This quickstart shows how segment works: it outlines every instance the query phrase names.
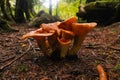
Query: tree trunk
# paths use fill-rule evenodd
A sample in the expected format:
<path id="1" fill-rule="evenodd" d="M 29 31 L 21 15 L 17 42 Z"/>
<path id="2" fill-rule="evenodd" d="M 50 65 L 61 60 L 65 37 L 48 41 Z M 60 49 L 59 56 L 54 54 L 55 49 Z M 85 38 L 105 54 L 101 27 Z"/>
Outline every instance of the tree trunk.
<path id="1" fill-rule="evenodd" d="M 6 20 L 10 20 L 10 19 L 6 12 L 5 7 L 5 0 L 0 0 L 0 7 L 3 14 L 3 16 Z"/>
<path id="2" fill-rule="evenodd" d="M 29 13 L 31 16 L 29 17 L 33 16 L 32 17 L 36 15 L 36 13 L 34 9 L 34 7 L 35 3 L 36 5 L 35 0 L 28 0 L 28 5 Z"/>
<path id="3" fill-rule="evenodd" d="M 56 16 L 58 16 L 58 0 L 57 0 L 56 11 Z"/>
<path id="4" fill-rule="evenodd" d="M 97 0 L 86 0 L 86 3 L 88 3 L 96 1 Z"/>
<path id="5" fill-rule="evenodd" d="M 26 22 L 26 18 L 28 21 L 30 17 L 28 8 L 28 4 L 27 0 L 17 0 L 16 3 L 15 17 L 15 21 L 19 23 L 23 23 Z M 24 16 L 25 13 L 26 16 Z"/>
<path id="6" fill-rule="evenodd" d="M 11 6 L 9 2 L 9 0 L 6 0 L 6 5 L 9 11 L 9 14 L 11 17 L 13 21 L 15 19 L 13 14 L 12 11 Z"/>
<path id="7" fill-rule="evenodd" d="M 49 0 L 49 14 L 52 15 L 52 0 Z"/>

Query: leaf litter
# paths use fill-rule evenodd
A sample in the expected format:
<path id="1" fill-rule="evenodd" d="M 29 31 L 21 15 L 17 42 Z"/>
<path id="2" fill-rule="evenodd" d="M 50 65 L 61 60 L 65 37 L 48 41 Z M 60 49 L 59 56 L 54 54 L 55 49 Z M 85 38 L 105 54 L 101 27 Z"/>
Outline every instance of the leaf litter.
<path id="1" fill-rule="evenodd" d="M 35 40 L 31 38 L 29 39 L 32 45 L 32 49 L 29 50 L 26 55 L 25 55 L 21 57 L 10 65 L 6 67 L 5 68 L 5 69 L 0 72 L 0 79 L 15 79 L 22 80 L 20 79 L 43 80 L 99 80 L 99 74 L 97 71 L 96 66 L 100 63 L 103 67 L 106 73 L 108 80 L 119 80 L 120 78 L 120 31 L 120 22 L 107 26 L 105 27 L 98 27 L 93 30 L 88 34 L 81 47 L 78 53 L 78 59 L 71 60 L 65 59 L 57 61 L 54 61 L 48 58 L 49 57 L 44 57 L 43 54 L 38 47 Z M 0 66 L 1 66 L 8 63 L 15 58 L 25 52 L 28 48 L 29 44 L 27 41 L 23 41 L 21 40 L 21 36 L 26 33 L 33 30 L 36 30 L 36 28 L 30 27 L 32 28 L 25 27 L 28 25 L 24 24 L 19 24 L 21 25 L 14 25 L 11 27 L 18 29 L 19 31 L 20 32 L 8 33 L 0 33 Z"/>

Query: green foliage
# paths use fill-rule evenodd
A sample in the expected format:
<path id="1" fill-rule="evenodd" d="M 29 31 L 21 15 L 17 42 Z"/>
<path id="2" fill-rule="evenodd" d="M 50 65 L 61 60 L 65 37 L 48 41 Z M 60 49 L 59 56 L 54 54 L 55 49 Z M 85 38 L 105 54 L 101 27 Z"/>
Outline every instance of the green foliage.
<path id="1" fill-rule="evenodd" d="M 86 4 L 86 0 L 59 0 L 58 5 L 55 9 L 54 7 L 52 13 L 53 11 L 53 15 L 54 15 L 58 14 L 57 15 L 61 17 L 59 18 L 66 19 L 72 16 L 76 16 L 76 12 L 78 12 L 78 7 L 80 4 L 84 4 L 85 5 Z M 47 7 L 46 9 L 44 5 L 43 7 L 43 4 L 45 0 L 29 0 L 27 1 L 32 1 L 33 8 L 35 11 L 35 13 L 37 13 L 41 10 L 43 10 L 47 12 L 48 14 L 49 10 Z M 13 9 L 12 8 L 13 12 L 15 10 L 14 6 L 15 4 L 15 0 L 10 0 L 11 6 Z M 116 1 L 120 1 L 120 0 L 95 0 L 98 1 L 114 1 L 112 2 Z M 31 13 L 31 17 L 34 18 L 34 17 Z M 53 1 L 55 0 L 51 0 Z"/>
<path id="2" fill-rule="evenodd" d="M 59 4 L 58 11 L 58 15 L 61 17 L 59 18 L 66 19 L 72 16 L 76 16 L 76 13 L 78 10 L 79 1 L 74 1 L 70 3 L 68 3 L 60 1 Z"/>

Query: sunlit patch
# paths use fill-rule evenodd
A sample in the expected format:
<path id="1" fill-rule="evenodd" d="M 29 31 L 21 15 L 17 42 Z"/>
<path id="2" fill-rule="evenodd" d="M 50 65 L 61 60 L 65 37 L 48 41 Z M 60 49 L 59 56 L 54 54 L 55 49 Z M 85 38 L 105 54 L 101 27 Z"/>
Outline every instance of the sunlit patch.
<path id="1" fill-rule="evenodd" d="M 43 6 L 46 6 L 44 7 L 49 8 L 49 6 L 50 0 L 46 0 L 43 2 Z M 52 2 L 52 8 L 55 8 L 57 4 L 59 1 L 60 0 L 51 0 Z"/>

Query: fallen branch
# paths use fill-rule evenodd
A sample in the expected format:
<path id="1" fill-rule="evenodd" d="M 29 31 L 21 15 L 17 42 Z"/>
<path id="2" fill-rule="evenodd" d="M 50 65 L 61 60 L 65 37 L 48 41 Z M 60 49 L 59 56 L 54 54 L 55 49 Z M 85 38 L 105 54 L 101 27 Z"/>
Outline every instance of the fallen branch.
<path id="1" fill-rule="evenodd" d="M 29 44 L 29 46 L 27 50 L 23 53 L 16 57 L 11 61 L 7 63 L 0 67 L 0 72 L 2 70 L 13 63 L 17 60 L 22 57 L 30 50 L 32 45 L 30 41 L 31 40 L 28 40 Z"/>
<path id="2" fill-rule="evenodd" d="M 106 73 L 101 65 L 99 65 L 101 64 L 97 65 L 97 70 L 99 74 L 100 79 L 98 80 L 107 80 L 107 76 Z"/>

